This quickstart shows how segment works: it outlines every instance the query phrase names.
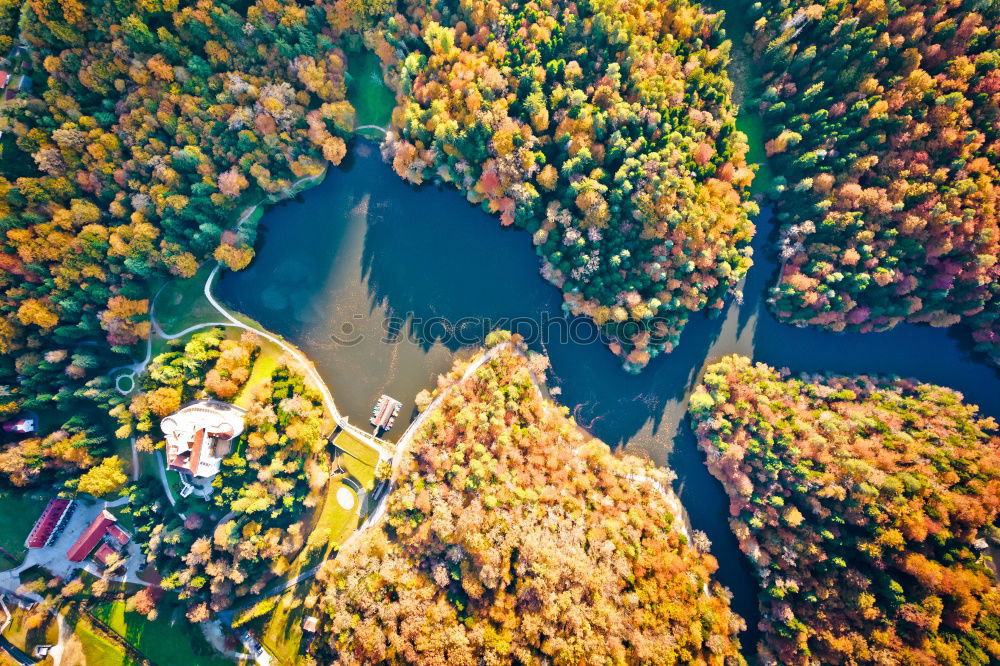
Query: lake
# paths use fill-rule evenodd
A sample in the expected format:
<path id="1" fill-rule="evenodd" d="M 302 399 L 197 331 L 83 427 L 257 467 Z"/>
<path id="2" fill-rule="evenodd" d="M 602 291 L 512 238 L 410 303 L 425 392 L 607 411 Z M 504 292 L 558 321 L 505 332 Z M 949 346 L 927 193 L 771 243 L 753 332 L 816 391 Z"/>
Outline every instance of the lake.
<path id="1" fill-rule="evenodd" d="M 550 385 L 562 391 L 556 398 L 571 408 L 581 424 L 606 442 L 673 468 L 677 475 L 676 488 L 694 528 L 707 532 L 720 565 L 717 578 L 734 592 L 733 606 L 750 627 L 742 639 L 749 650 L 756 642 L 757 600 L 751 571 L 728 527 L 728 501 L 721 485 L 708 472 L 684 417 L 688 396 L 706 362 L 734 352 L 792 371 L 901 375 L 955 388 L 990 415 L 1000 414 L 997 371 L 973 358 L 953 332 L 905 324 L 879 334 L 834 334 L 779 324 L 765 306 L 766 291 L 776 278 L 775 225 L 767 209 L 761 214 L 753 246 L 755 264 L 745 280 L 743 304 L 731 303 L 716 319 L 694 313 L 674 353 L 655 358 L 641 375 L 628 375 L 601 342 L 573 341 L 594 331 L 585 318 L 562 319 L 560 291 L 539 277 L 539 261 L 527 233 L 501 228 L 496 218 L 467 203 L 456 190 L 408 186 L 383 162 L 375 143 L 356 139 L 341 169 L 332 169 L 323 183 L 294 200 L 271 208 L 262 219 L 256 258 L 245 271 L 223 274 L 214 288 L 217 298 L 298 345 L 314 362 L 333 393 L 339 409 L 364 427 L 377 396 L 386 392 L 404 403 L 400 421 L 388 439 L 405 429 L 403 416 L 414 413 L 413 396 L 450 367 L 453 354 L 478 341 L 494 324 L 532 334 L 532 322 L 544 324 L 547 336 L 536 336 L 533 345 L 551 357 Z M 465 324 L 450 332 L 444 322 Z"/>

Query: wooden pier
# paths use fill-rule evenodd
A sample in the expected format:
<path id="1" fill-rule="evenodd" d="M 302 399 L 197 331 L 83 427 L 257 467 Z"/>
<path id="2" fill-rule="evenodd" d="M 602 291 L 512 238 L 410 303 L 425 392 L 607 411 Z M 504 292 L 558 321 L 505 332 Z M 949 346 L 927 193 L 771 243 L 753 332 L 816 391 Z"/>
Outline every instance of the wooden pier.
<path id="1" fill-rule="evenodd" d="M 373 435 L 378 436 L 380 430 L 386 431 L 392 428 L 395 423 L 395 419 L 399 412 L 402 406 L 401 402 L 387 395 L 383 394 L 376 403 L 373 409 L 370 421 L 374 428 Z"/>

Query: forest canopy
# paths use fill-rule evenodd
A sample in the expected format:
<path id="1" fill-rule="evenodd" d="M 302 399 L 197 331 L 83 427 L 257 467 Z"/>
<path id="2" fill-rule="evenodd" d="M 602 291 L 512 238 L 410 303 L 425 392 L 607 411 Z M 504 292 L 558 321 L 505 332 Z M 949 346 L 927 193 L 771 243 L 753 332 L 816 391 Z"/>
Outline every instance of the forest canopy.
<path id="1" fill-rule="evenodd" d="M 690 404 L 700 446 L 707 454 L 709 468 L 730 494 L 731 527 L 760 576 L 763 643 L 761 654 L 766 663 L 801 665 L 817 663 L 940 664 L 991 664 L 1000 661 L 1000 589 L 984 549 L 1000 535 L 995 525 L 1000 507 L 1000 443 L 996 423 L 949 389 L 908 380 L 890 380 L 873 377 L 791 377 L 741 356 L 730 356 L 709 367 Z"/>
<path id="2" fill-rule="evenodd" d="M 710 580 L 716 561 L 689 545 L 675 507 L 660 488 L 669 484 L 669 474 L 633 457 L 612 455 L 606 445 L 581 431 L 563 408 L 541 397 L 532 376 L 543 371 L 545 357 L 526 358 L 513 347 L 502 346 L 486 363 L 462 380 L 467 364 L 460 361 L 439 383 L 442 399 L 432 408 L 407 451 L 396 486 L 388 500 L 387 517 L 348 546 L 319 573 L 323 621 L 313 655 L 322 663 L 523 663 L 742 664 L 736 634 L 744 622 L 729 610 L 728 593 Z"/>
<path id="3" fill-rule="evenodd" d="M 321 173 L 326 163 L 340 163 L 355 117 L 346 98 L 341 33 L 352 21 L 332 20 L 330 14 L 347 12 L 337 4 L 262 1 L 257 3 L 192 1 L 138 3 L 39 0 L 0 7 L 0 25 L 15 46 L 5 66 L 13 74 L 0 110 L 0 164 L 0 394 L 0 416 L 37 408 L 45 411 L 45 433 L 0 450 L 0 471 L 18 484 L 91 466 L 113 440 L 113 426 L 105 413 L 123 403 L 105 373 L 128 362 L 124 355 L 150 335 L 150 286 L 171 277 L 191 277 L 201 262 L 213 258 L 236 270 L 252 259 L 256 231 L 253 219 L 231 228 L 240 209 Z"/>
<path id="4" fill-rule="evenodd" d="M 383 152 L 401 176 L 413 182 L 453 183 L 470 200 L 499 215 L 502 225 L 515 225 L 530 232 L 542 263 L 542 276 L 563 290 L 565 311 L 589 315 L 613 337 L 612 349 L 625 359 L 626 368 L 637 371 L 659 352 L 672 350 L 691 311 L 718 309 L 751 264 L 749 247 L 757 205 L 747 199 L 753 171 L 746 163 L 746 137 L 736 129 L 731 83 L 726 73 L 729 51 L 718 14 L 709 14 L 686 0 L 625 2 L 605 0 L 586 2 L 547 1 L 518 4 L 455 0 L 434 3 L 406 2 L 406 11 L 390 18 L 376 45 L 400 99 Z"/>
<path id="5" fill-rule="evenodd" d="M 763 71 L 760 106 L 768 136 L 766 150 L 782 182 L 777 215 L 782 223 L 784 271 L 771 296 L 777 316 L 789 322 L 806 323 L 833 330 L 881 331 L 907 320 L 945 327 L 962 321 L 971 326 L 977 346 L 1000 363 L 1000 268 L 998 264 L 1000 177 L 1000 6 L 995 2 L 936 1 L 808 3 L 797 0 L 763 0 L 751 10 L 757 19 L 754 48 Z"/>

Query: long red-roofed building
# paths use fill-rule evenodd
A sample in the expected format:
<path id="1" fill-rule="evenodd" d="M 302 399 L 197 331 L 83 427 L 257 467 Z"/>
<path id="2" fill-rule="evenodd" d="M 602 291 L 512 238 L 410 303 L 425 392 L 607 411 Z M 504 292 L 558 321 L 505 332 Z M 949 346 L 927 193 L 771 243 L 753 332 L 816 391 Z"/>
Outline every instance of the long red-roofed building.
<path id="1" fill-rule="evenodd" d="M 41 548 L 49 545 L 52 537 L 57 529 L 65 520 L 73 503 L 72 500 L 62 499 L 52 499 L 36 522 L 31 531 L 26 542 L 27 548 Z"/>
<path id="2" fill-rule="evenodd" d="M 103 510 L 67 552 L 67 559 L 72 562 L 82 562 L 94 549 L 117 519 L 108 510 Z"/>
<path id="3" fill-rule="evenodd" d="M 123 546 L 130 541 L 130 535 L 126 532 L 118 525 L 114 524 L 109 527 L 107 531 L 108 535 L 114 539 L 119 544 Z"/>

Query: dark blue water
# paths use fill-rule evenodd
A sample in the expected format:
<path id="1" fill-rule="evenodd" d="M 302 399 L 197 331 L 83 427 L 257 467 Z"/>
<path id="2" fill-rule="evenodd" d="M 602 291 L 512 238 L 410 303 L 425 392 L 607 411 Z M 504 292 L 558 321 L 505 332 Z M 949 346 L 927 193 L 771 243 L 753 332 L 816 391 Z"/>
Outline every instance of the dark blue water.
<path id="1" fill-rule="evenodd" d="M 494 324 L 532 332 L 531 324 L 549 318 L 547 339 L 533 342 L 552 358 L 552 385 L 562 391 L 558 399 L 573 409 L 578 421 L 603 440 L 671 467 L 677 474 L 675 485 L 693 527 L 708 533 L 720 565 L 718 579 L 734 592 L 733 606 L 750 625 L 743 644 L 756 644 L 757 600 L 751 571 L 728 527 L 728 501 L 720 484 L 709 475 L 684 416 L 688 395 L 706 362 L 734 352 L 795 371 L 908 376 L 957 389 L 989 415 L 1000 415 L 997 372 L 976 359 L 946 330 L 905 325 L 883 334 L 833 334 L 778 324 L 763 301 L 775 277 L 774 226 L 768 211 L 761 215 L 754 244 L 755 263 L 745 282 L 743 305 L 732 303 L 717 319 L 694 314 L 675 353 L 654 359 L 642 375 L 628 375 L 602 343 L 567 340 L 570 320 L 560 319 L 561 294 L 538 276 L 539 264 L 527 233 L 502 229 L 495 218 L 468 204 L 457 191 L 408 187 L 382 162 L 373 144 L 356 142 L 344 169 L 331 171 L 324 183 L 294 201 L 275 207 L 264 216 L 257 256 L 246 271 L 225 274 L 215 288 L 218 298 L 300 346 L 313 361 L 335 395 L 338 407 L 356 422 L 365 423 L 375 400 L 384 391 L 403 401 L 405 410 L 413 410 L 413 396 L 449 367 L 453 353 L 476 341 Z M 446 323 L 465 321 L 463 340 L 447 334 Z M 408 322 L 395 342 L 386 341 L 399 329 L 390 318 Z M 583 319 L 576 319 L 578 337 L 593 331 Z"/>

